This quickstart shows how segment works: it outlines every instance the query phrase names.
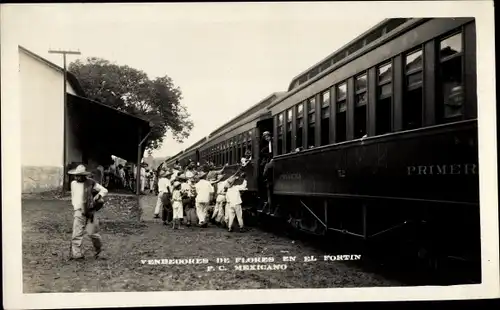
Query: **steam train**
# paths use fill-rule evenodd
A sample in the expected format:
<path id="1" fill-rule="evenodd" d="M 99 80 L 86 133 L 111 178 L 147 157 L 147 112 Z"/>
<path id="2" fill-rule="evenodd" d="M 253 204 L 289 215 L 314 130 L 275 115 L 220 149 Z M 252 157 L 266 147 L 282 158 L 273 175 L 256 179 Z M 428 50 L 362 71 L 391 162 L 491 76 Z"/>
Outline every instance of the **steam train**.
<path id="1" fill-rule="evenodd" d="M 474 18 L 397 18 L 382 21 L 349 43 L 294 78 L 286 92 L 273 93 L 193 145 L 169 159 L 165 164 L 212 161 L 220 167 L 228 162 L 227 174 L 237 171 L 239 160 L 248 149 L 252 152 L 253 164 L 245 168 L 248 182 L 245 204 L 260 213 L 285 222 L 294 229 L 318 235 L 339 234 L 363 241 L 400 249 L 435 266 L 455 260 L 472 263 L 480 277 L 480 239 L 476 67 L 476 39 Z M 272 132 L 273 162 L 271 191 L 267 193 L 262 183 L 261 149 L 263 145 L 261 138 L 263 131 Z"/>

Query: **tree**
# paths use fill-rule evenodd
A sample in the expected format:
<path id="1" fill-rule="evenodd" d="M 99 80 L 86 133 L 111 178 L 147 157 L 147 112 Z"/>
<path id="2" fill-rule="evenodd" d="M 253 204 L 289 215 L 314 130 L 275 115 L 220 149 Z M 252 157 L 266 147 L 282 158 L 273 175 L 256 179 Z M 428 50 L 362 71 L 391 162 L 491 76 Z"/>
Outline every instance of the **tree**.
<path id="1" fill-rule="evenodd" d="M 154 124 L 147 147 L 149 154 L 153 150 L 160 147 L 166 134 L 170 131 L 176 141 L 181 142 L 188 137 L 193 125 L 186 107 L 181 104 L 182 94 L 180 90 L 167 75 L 150 80 L 145 72 L 124 65 L 120 66 L 104 59 L 92 57 L 84 61 L 78 60 L 70 64 L 68 70 L 75 75 L 89 98 L 130 114 L 143 117 Z"/>

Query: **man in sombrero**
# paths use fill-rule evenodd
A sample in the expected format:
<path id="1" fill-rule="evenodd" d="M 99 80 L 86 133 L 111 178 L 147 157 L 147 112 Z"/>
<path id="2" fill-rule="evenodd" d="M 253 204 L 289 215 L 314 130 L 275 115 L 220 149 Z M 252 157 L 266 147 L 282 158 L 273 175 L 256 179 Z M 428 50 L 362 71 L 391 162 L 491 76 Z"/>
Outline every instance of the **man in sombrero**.
<path id="1" fill-rule="evenodd" d="M 102 249 L 102 243 L 101 238 L 98 232 L 98 220 L 95 214 L 104 205 L 103 197 L 107 195 L 108 190 L 94 180 L 89 178 L 90 172 L 87 171 L 85 165 L 80 165 L 67 173 L 71 175 L 76 179 L 71 182 L 71 201 L 73 206 L 74 212 L 73 232 L 71 246 L 71 255 L 72 259 L 84 259 L 81 248 L 84 234 L 86 228 L 95 250 L 95 258 L 97 259 Z"/>

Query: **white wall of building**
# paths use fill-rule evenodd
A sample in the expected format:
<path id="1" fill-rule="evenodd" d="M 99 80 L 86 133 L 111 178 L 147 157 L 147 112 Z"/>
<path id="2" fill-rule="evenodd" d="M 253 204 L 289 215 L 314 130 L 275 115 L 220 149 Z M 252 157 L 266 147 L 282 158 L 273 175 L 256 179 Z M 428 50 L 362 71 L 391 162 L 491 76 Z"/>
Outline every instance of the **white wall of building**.
<path id="1" fill-rule="evenodd" d="M 21 104 L 20 110 L 21 118 L 21 161 L 23 169 L 23 191 L 37 191 L 45 189 L 51 189 L 62 185 L 63 151 L 63 106 L 64 102 L 63 91 L 63 72 L 19 48 L 19 85 Z M 72 158 L 82 157 L 74 147 L 67 146 L 72 149 L 70 153 Z M 67 93 L 75 94 L 74 90 L 68 82 L 67 87 Z"/>
<path id="2" fill-rule="evenodd" d="M 22 143 L 21 147 L 22 157 L 22 164 L 32 166 L 63 166 L 63 105 L 64 101 L 63 92 L 63 73 L 34 58 L 20 50 L 19 60 L 20 66 L 21 128 Z M 68 93 L 75 94 L 74 90 L 68 82 L 67 87 Z"/>

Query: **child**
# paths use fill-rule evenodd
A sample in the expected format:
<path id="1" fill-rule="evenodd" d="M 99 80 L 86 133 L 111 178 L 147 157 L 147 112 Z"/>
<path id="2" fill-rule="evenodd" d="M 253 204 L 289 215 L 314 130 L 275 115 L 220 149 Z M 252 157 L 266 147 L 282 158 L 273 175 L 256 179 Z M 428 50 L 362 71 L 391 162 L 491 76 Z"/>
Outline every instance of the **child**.
<path id="1" fill-rule="evenodd" d="M 192 179 L 188 179 L 187 181 L 181 184 L 181 190 L 183 197 L 183 206 L 186 210 L 186 226 L 190 227 L 192 223 L 196 223 L 197 222 L 197 218 L 196 213 L 194 206 L 194 202 L 196 195 L 196 193 Z"/>
<path id="2" fill-rule="evenodd" d="M 181 190 L 181 183 L 177 181 L 175 181 L 173 187 L 172 203 L 173 213 L 173 224 L 172 228 L 175 229 L 180 229 L 180 222 L 182 218 L 183 220 L 183 208 Z"/>
<path id="3" fill-rule="evenodd" d="M 250 163 L 252 159 L 252 154 L 250 150 L 246 150 L 245 155 L 245 156 L 241 158 L 241 166 L 244 167 L 248 165 L 248 163 Z"/>
<path id="4" fill-rule="evenodd" d="M 227 182 L 228 188 L 226 194 L 226 202 L 227 206 L 226 210 L 228 211 L 228 231 L 231 232 L 232 230 L 232 226 L 234 219 L 235 215 L 236 215 L 240 228 L 240 232 L 244 232 L 244 227 L 243 220 L 241 204 L 242 202 L 240 191 L 243 191 L 247 189 L 247 182 L 245 178 L 241 185 L 234 185 L 235 181 L 239 177 L 230 178 Z"/>

